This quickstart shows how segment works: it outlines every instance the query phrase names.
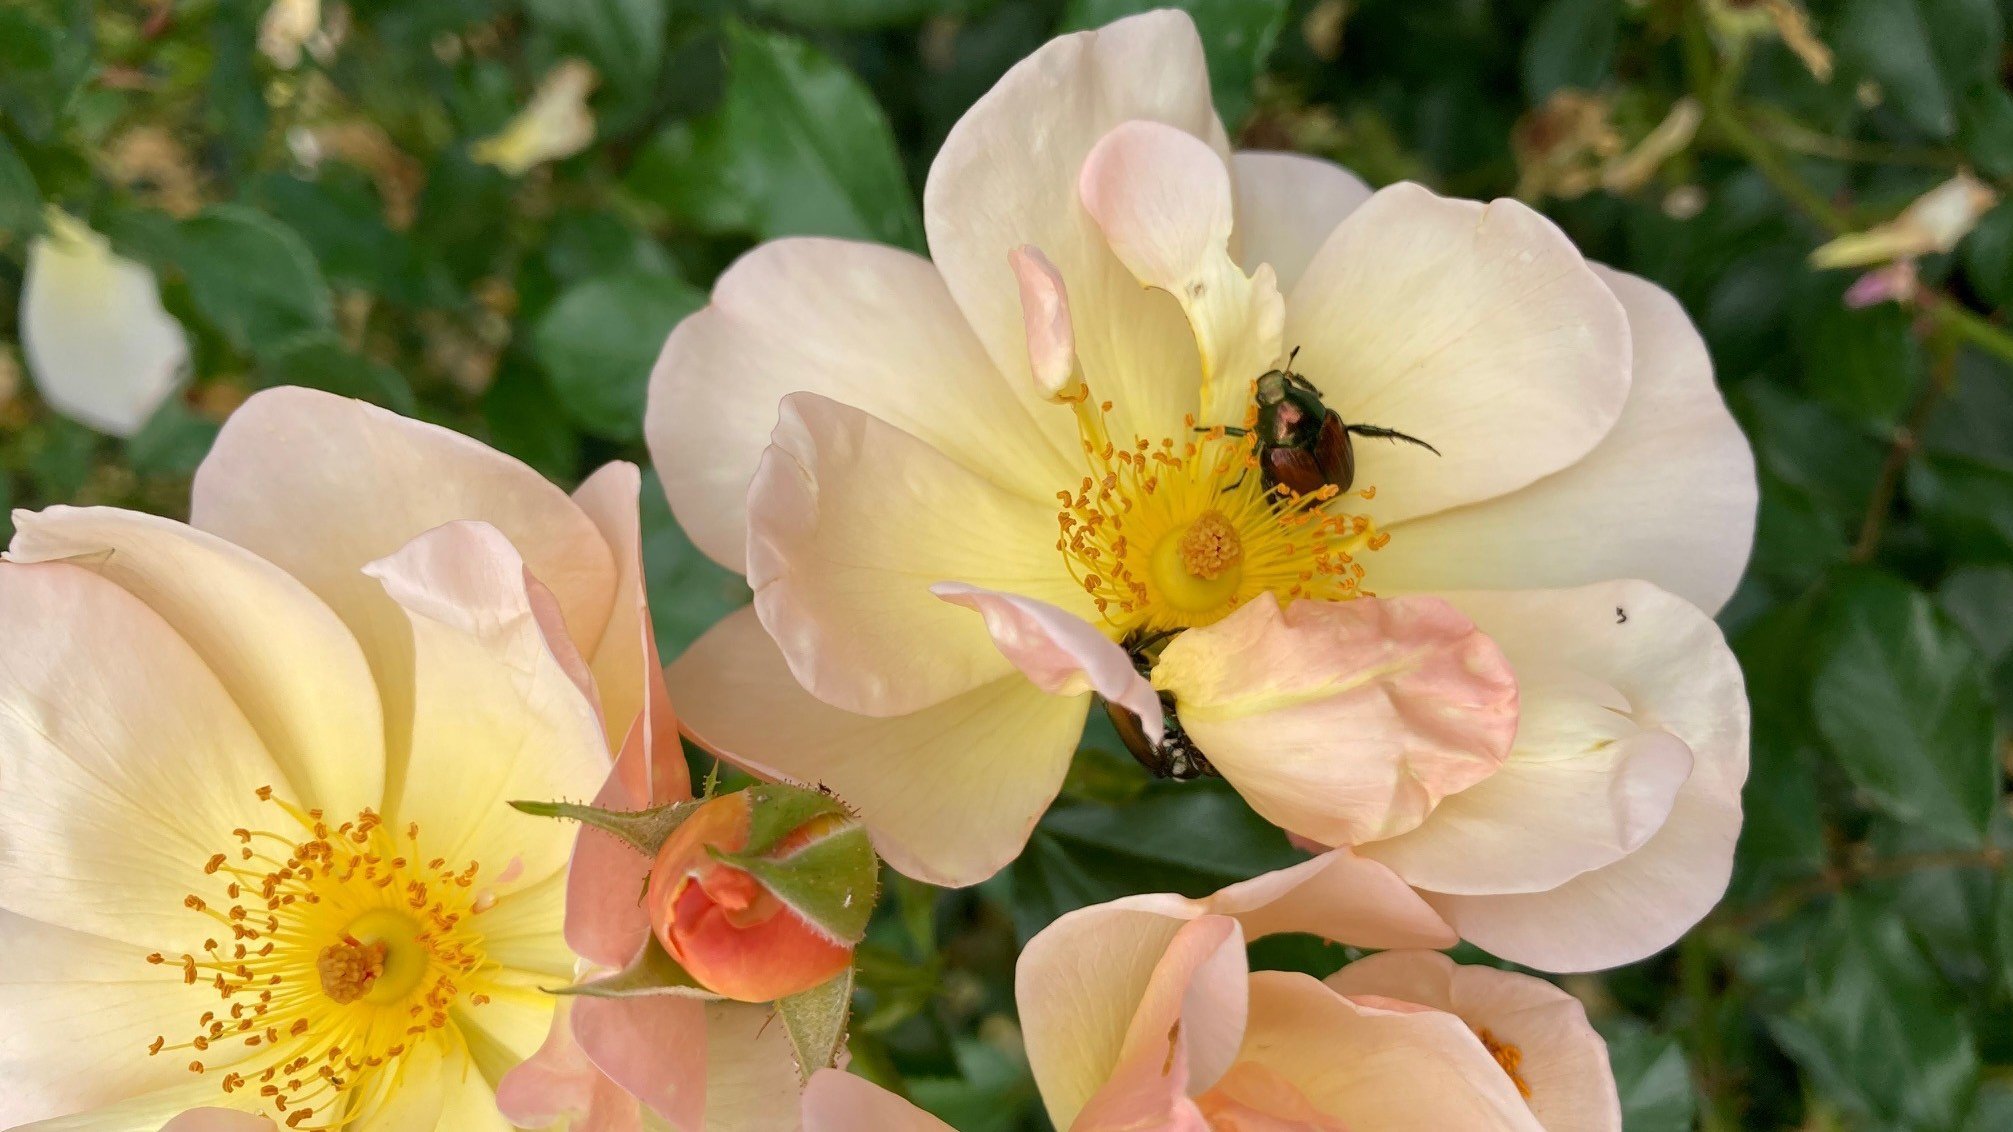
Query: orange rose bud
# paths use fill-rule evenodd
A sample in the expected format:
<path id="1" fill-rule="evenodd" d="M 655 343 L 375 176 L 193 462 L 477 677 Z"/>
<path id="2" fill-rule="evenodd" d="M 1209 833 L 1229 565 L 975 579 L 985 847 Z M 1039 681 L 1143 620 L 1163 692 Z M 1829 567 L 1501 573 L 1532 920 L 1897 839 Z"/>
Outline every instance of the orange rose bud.
<path id="1" fill-rule="evenodd" d="M 649 880 L 645 901 L 654 933 L 666 952 L 701 986 L 726 998 L 764 1003 L 810 989 L 845 971 L 871 912 L 878 866 L 862 828 L 830 798 L 797 788 L 770 784 L 711 799 L 692 812 L 660 847 Z"/>

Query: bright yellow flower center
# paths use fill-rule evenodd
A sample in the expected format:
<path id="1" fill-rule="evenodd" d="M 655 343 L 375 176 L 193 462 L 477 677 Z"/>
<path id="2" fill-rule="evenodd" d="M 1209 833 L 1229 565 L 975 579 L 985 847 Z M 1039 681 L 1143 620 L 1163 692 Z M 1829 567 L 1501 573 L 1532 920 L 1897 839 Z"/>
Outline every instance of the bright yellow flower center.
<path id="1" fill-rule="evenodd" d="M 194 1020 L 194 1036 L 174 1044 L 159 1036 L 148 1052 L 193 1051 L 190 1071 L 214 1077 L 232 1107 L 253 1100 L 288 1128 L 339 1128 L 377 1107 L 398 1087 L 404 1056 L 448 1027 L 450 1008 L 483 1005 L 488 997 L 473 991 L 489 967 L 472 920 L 488 903 L 474 888 L 478 864 L 453 869 L 443 858 L 423 858 L 416 824 L 394 832 L 371 810 L 332 828 L 319 810 L 304 810 L 261 790 L 260 797 L 285 811 L 291 833 L 238 828 L 234 851 L 212 855 L 203 869 L 219 886 L 211 896 L 189 894 L 184 905 L 223 926 L 199 954 L 149 955 L 149 962 L 173 968 L 185 984 L 213 987 L 219 1001 Z"/>
<path id="2" fill-rule="evenodd" d="M 1281 599 L 1343 600 L 1360 595 L 1365 569 L 1356 557 L 1389 541 L 1366 517 L 1329 509 L 1340 494 L 1333 486 L 1305 495 L 1265 488 L 1252 435 L 1230 436 L 1222 426 L 1196 432 L 1190 419 L 1190 436 L 1114 444 L 1104 423 L 1112 404 L 1094 404 L 1084 386 L 1072 402 L 1089 471 L 1074 491 L 1059 491 L 1059 550 L 1116 637 L 1209 625 L 1263 592 Z"/>

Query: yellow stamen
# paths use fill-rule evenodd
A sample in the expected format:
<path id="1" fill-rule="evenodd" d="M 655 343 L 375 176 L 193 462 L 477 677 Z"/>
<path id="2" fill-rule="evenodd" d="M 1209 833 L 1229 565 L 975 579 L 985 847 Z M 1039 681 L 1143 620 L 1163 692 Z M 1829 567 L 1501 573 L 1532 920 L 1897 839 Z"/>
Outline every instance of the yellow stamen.
<path id="1" fill-rule="evenodd" d="M 1364 568 L 1355 556 L 1386 541 L 1367 518 L 1328 509 L 1340 493 L 1330 486 L 1306 495 L 1265 488 L 1251 435 L 1231 437 L 1222 426 L 1196 432 L 1191 418 L 1187 437 L 1114 443 L 1105 424 L 1110 403 L 1094 403 L 1087 388 L 1072 401 L 1088 472 L 1071 491 L 1058 491 L 1059 551 L 1116 636 L 1210 624 L 1260 593 L 1272 592 L 1283 601 L 1304 598 L 1338 601 L 1360 595 Z"/>
<path id="2" fill-rule="evenodd" d="M 172 1045 L 164 1034 L 148 1045 L 150 1054 L 194 1050 L 189 1070 L 207 1075 L 218 1062 L 228 1066 L 214 1077 L 234 1108 L 257 1103 L 287 1129 L 340 1128 L 368 1115 L 397 1088 L 404 1055 L 444 1030 L 457 1003 L 480 1006 L 488 996 L 463 994 L 493 972 L 471 921 L 488 903 L 474 887 L 478 866 L 450 869 L 442 858 L 422 856 L 416 824 L 397 834 L 371 809 L 332 827 L 318 810 L 303 810 L 260 789 L 259 798 L 281 809 L 297 830 L 291 833 L 239 828 L 234 852 L 209 855 L 201 870 L 219 886 L 210 899 L 190 893 L 183 905 L 220 926 L 197 954 L 147 956 L 149 963 L 169 967 L 174 978 L 205 993 L 191 1037 Z"/>
<path id="3" fill-rule="evenodd" d="M 1509 1077 L 1523 1098 L 1530 1099 L 1532 1095 L 1531 1089 L 1521 1074 L 1522 1052 L 1518 1046 L 1498 1040 L 1486 1027 L 1475 1031 L 1485 1048 Z"/>

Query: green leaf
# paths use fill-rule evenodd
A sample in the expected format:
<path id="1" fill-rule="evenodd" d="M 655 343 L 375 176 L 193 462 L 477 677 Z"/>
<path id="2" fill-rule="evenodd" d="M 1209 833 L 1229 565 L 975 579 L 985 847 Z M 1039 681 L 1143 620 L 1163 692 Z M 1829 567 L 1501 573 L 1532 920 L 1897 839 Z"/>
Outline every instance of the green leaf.
<path id="1" fill-rule="evenodd" d="M 625 970 L 594 980 L 548 989 L 550 994 L 612 998 L 663 996 L 688 997 L 716 1000 L 721 996 L 705 989 L 668 954 L 652 932 L 640 953 Z"/>
<path id="2" fill-rule="evenodd" d="M 1978 225 L 1965 239 L 1959 249 L 1966 275 L 1980 292 L 1995 306 L 2013 302 L 2013 201 L 2003 201 L 1981 219 Z"/>
<path id="3" fill-rule="evenodd" d="M 524 9 L 534 24 L 554 34 L 564 49 L 584 55 L 594 66 L 605 83 L 626 100 L 646 95 L 655 81 L 662 62 L 669 4 L 667 0 L 527 0 Z"/>
<path id="4" fill-rule="evenodd" d="M 42 196 L 34 176 L 4 133 L 0 131 L 0 233 L 34 234 L 42 228 Z"/>
<path id="5" fill-rule="evenodd" d="M 1958 128 L 1957 102 L 1964 92 L 1995 74 L 2004 25 L 1993 0 L 1847 0 L 1834 37 L 1845 70 L 1879 82 L 1889 106 L 1922 132 L 1939 139 L 1951 137 Z"/>
<path id="6" fill-rule="evenodd" d="M 1856 418 L 1877 422 L 1891 421 L 1901 412 L 1920 383 L 1926 368 L 1919 342 L 1911 329 L 1911 314 L 1898 305 L 1886 304 L 1861 310 L 1847 309 L 1842 298 L 1847 281 L 1842 274 L 1814 277 L 1795 325 L 1795 340 L 1806 385 L 1821 400 Z"/>
<path id="7" fill-rule="evenodd" d="M 1549 0 L 1538 15 L 1523 48 L 1522 72 L 1526 96 L 1532 104 L 1541 103 L 1557 90 L 1569 88 L 1591 90 L 1599 88 L 1609 76 L 1619 37 L 1622 5 L 1616 0 Z"/>
<path id="8" fill-rule="evenodd" d="M 516 810 L 531 815 L 576 821 L 611 834 L 645 856 L 654 859 L 665 841 L 702 803 L 698 801 L 677 802 L 639 811 L 617 811 L 579 803 L 514 800 L 508 803 Z"/>
<path id="9" fill-rule="evenodd" d="M 1947 576 L 1937 591 L 1937 603 L 1953 620 L 1968 631 L 1986 663 L 1995 663 L 2013 653 L 2013 603 L 2013 567 L 1970 567 Z"/>
<path id="10" fill-rule="evenodd" d="M 1291 865 L 1307 857 L 1288 843 L 1283 833 L 1257 817 L 1236 794 L 1218 781 L 1156 785 L 1137 800 L 1120 805 L 1084 804 L 1058 806 L 1045 815 L 1027 849 L 1009 872 L 1013 917 L 1024 940 L 1063 912 L 1136 893 L 1169 892 L 1200 898 L 1234 882 Z"/>
<path id="11" fill-rule="evenodd" d="M 767 854 L 785 838 L 814 820 L 823 817 L 846 818 L 850 816 L 842 805 L 830 795 L 785 783 L 758 783 L 747 790 L 751 813 L 749 835 L 742 851 L 749 854 Z"/>
<path id="12" fill-rule="evenodd" d="M 918 250 L 924 245 L 920 220 L 888 120 L 860 79 L 805 42 L 731 22 L 727 27 L 729 82 L 722 104 L 713 115 L 694 123 L 679 123 L 658 136 L 639 157 L 627 182 L 633 192 L 659 203 L 706 231 L 774 238 L 790 235 L 824 235 L 872 240 Z"/>
<path id="13" fill-rule="evenodd" d="M 1811 644 L 1818 607 L 1814 601 L 1805 599 L 1771 609 L 1742 631 L 1733 643 L 1746 679 L 1753 712 L 1751 766 L 1744 797 L 1747 808 L 1768 818 L 1743 823 L 1736 858 L 1736 881 L 1728 899 L 1744 903 L 1762 899 L 1780 883 L 1817 874 L 1828 865 L 1824 825 L 1812 773 L 1822 756 L 1810 710 Z"/>
<path id="14" fill-rule="evenodd" d="M 220 430 L 220 425 L 191 411 L 181 399 L 170 398 L 146 421 L 141 429 L 126 442 L 126 458 L 135 472 L 150 476 L 188 475 L 193 473 L 209 450 Z"/>
<path id="15" fill-rule="evenodd" d="M 1690 1132 L 1695 1126 L 1696 1093 L 1690 1068 L 1679 1040 L 1673 1035 L 1660 1035 L 1631 1020 L 1618 1018 L 1599 1027 L 1608 1045 L 1609 1058 L 1623 1108 L 1623 1132 Z"/>
<path id="16" fill-rule="evenodd" d="M 2013 95 L 1997 84 L 1975 86 L 1959 104 L 1959 146 L 1979 170 L 1992 177 L 2003 178 L 2013 174 Z"/>
<path id="17" fill-rule="evenodd" d="M 1909 499 L 1939 536 L 1947 554 L 1957 561 L 1977 563 L 2013 563 L 2013 470 L 1959 456 L 1939 455 L 1916 461 L 1909 469 L 1905 480 Z"/>
<path id="18" fill-rule="evenodd" d="M 1215 105 L 1222 120 L 1233 129 L 1246 117 L 1251 105 L 1254 82 L 1270 57 L 1286 19 L 1288 6 L 1285 0 L 1175 0 L 1171 4 L 1154 0 L 1069 0 L 1059 31 L 1099 28 L 1121 18 L 1159 8 L 1173 7 L 1191 15 L 1203 45 Z"/>
<path id="19" fill-rule="evenodd" d="M 814 988 L 777 1000 L 776 1008 L 792 1046 L 800 1079 L 806 1081 L 818 1070 L 834 1066 L 844 1050 L 851 1007 L 854 972 L 849 967 L 832 979 Z"/>
<path id="20" fill-rule="evenodd" d="M 1884 813 L 1940 838 L 1970 845 L 1981 841 L 1999 795 L 1991 705 L 1978 656 L 1967 637 L 1923 595 L 1895 578 L 1871 573 L 1849 574 L 1828 599 L 1811 696 L 1816 722 L 1849 777 Z"/>
<path id="21" fill-rule="evenodd" d="M 262 213 L 240 204 L 213 205 L 177 226 L 170 253 L 185 278 L 196 306 L 237 348 L 260 355 L 302 331 L 333 328 L 334 321 L 332 299 L 311 251 L 295 232 Z"/>
<path id="22" fill-rule="evenodd" d="M 366 400 L 409 415 L 416 410 L 416 399 L 404 376 L 394 369 L 351 352 L 333 331 L 313 330 L 261 343 L 261 372 L 267 385 L 297 385 Z"/>
<path id="23" fill-rule="evenodd" d="M 593 279 L 569 287 L 538 322 L 534 337 L 535 351 L 561 404 L 579 425 L 593 434 L 620 441 L 640 440 L 650 372 L 668 334 L 677 323 L 704 304 L 705 295 L 672 276 L 627 272 Z"/>
<path id="24" fill-rule="evenodd" d="M 1938 1130 L 1958 1128 L 1977 1084 L 1979 1061 L 1975 1041 L 1954 998 L 1892 910 L 1865 896 L 1840 896 L 1795 966 L 1803 981 L 1799 1000 L 1767 1018 L 1769 1029 L 1781 1047 L 1814 1079 L 1824 1096 L 1883 1126 Z"/>
<path id="25" fill-rule="evenodd" d="M 862 29 L 918 23 L 932 16 L 954 14 L 970 6 L 969 0 L 748 0 L 746 6 L 751 11 L 805 27 L 844 29 Z"/>

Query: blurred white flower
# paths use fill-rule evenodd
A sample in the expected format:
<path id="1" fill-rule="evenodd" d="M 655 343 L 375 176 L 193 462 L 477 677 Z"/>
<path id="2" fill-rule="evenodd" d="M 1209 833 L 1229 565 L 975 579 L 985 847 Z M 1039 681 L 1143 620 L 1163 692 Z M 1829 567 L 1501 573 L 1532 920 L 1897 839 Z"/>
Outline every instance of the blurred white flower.
<path id="1" fill-rule="evenodd" d="M 1840 236 L 1812 252 L 1809 261 L 1819 269 L 1864 266 L 1952 250 L 1999 200 L 1996 192 L 1966 171 L 1915 199 L 1895 219 L 1860 232 Z"/>
<path id="2" fill-rule="evenodd" d="M 181 325 L 162 308 L 156 277 L 147 267 L 112 253 L 108 240 L 78 220 L 53 209 L 48 214 L 48 232 L 31 244 L 21 298 L 20 323 L 27 368 L 41 396 L 56 410 L 105 432 L 127 437 L 135 433 L 177 385 L 189 361 L 188 341 Z"/>
<path id="3" fill-rule="evenodd" d="M 290 70 L 299 64 L 305 44 L 318 30 L 321 20 L 321 0 L 273 0 L 261 19 L 257 41 L 258 50 L 278 67 Z"/>
<path id="4" fill-rule="evenodd" d="M 596 71 L 582 59 L 566 59 L 554 67 L 541 82 L 529 105 L 499 133 L 472 146 L 470 155 L 477 161 L 492 165 L 512 175 L 521 175 L 541 163 L 567 158 L 584 150 L 594 139 L 595 121 L 585 101 L 599 81 Z"/>

